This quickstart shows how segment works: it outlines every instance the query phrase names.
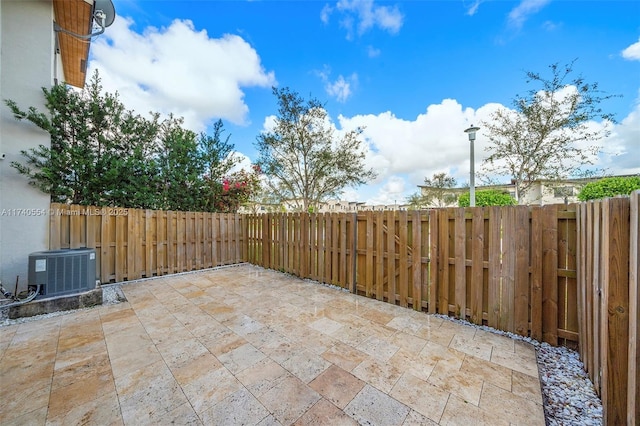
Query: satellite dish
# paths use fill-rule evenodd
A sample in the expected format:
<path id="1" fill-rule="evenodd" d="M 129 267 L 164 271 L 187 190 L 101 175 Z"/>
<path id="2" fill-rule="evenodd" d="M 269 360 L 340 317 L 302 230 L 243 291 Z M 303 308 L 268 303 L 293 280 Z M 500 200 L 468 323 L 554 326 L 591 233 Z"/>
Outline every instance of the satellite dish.
<path id="1" fill-rule="evenodd" d="M 113 24 L 116 15 L 114 6 L 112 0 L 94 0 L 94 10 L 93 15 L 94 19 L 99 26 L 103 29 Z"/>

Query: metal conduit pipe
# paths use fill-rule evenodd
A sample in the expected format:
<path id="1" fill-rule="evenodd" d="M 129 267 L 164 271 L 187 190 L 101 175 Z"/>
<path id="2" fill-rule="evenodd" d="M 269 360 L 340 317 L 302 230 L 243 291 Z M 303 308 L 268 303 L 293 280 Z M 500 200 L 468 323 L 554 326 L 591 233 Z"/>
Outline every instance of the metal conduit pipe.
<path id="1" fill-rule="evenodd" d="M 36 290 L 29 293 L 27 297 L 24 299 L 17 299 L 17 297 L 15 297 L 15 301 L 11 303 L 0 305 L 0 309 L 11 308 L 9 307 L 18 306 L 27 303 L 35 299 L 38 294 L 39 294 L 41 285 L 39 284 L 38 283 Z M 7 294 L 3 288 L 2 291 L 5 296 L 5 298 Z"/>

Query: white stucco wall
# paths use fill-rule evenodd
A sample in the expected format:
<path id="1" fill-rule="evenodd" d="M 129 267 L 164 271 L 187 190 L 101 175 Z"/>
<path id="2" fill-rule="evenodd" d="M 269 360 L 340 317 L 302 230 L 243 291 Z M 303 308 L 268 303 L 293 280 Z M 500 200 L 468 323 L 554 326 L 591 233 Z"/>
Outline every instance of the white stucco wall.
<path id="1" fill-rule="evenodd" d="M 5 158 L 0 160 L 0 279 L 4 287 L 13 292 L 17 276 L 19 276 L 19 290 L 27 289 L 28 255 L 33 252 L 48 249 L 48 224 L 49 196 L 30 186 L 24 176 L 19 175 L 9 164 L 13 161 L 23 161 L 20 151 L 35 147 L 41 144 L 49 147 L 50 141 L 49 135 L 29 123 L 16 121 L 3 101 L 9 99 L 16 101 L 21 108 L 33 106 L 44 112 L 44 100 L 41 87 L 51 87 L 53 72 L 53 10 L 51 0 L 0 0 L 0 152 Z"/>

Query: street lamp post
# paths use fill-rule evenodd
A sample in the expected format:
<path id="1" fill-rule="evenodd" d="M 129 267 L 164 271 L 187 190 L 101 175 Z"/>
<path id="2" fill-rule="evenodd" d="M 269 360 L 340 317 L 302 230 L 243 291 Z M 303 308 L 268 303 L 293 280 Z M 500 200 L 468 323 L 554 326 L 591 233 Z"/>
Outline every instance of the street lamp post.
<path id="1" fill-rule="evenodd" d="M 477 127 L 474 127 L 473 124 L 468 128 L 464 132 L 468 134 L 469 139 L 470 143 L 470 206 L 475 208 L 475 176 L 474 153 L 474 142 L 476 138 L 476 132 L 481 128 Z"/>

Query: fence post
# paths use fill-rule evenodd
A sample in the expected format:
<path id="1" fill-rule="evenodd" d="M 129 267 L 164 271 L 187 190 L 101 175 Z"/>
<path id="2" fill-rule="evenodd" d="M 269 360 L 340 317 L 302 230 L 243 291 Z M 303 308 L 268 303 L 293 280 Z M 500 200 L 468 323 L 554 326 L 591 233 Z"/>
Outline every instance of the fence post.
<path id="1" fill-rule="evenodd" d="M 543 254 L 543 287 L 542 291 L 543 303 L 542 307 L 543 311 L 543 327 L 542 331 L 543 341 L 555 346 L 558 341 L 558 278 L 557 274 L 558 256 L 558 243 L 557 245 L 558 234 L 557 205 L 548 205 L 543 207 L 542 221 L 543 232 L 542 236 Z"/>
<path id="2" fill-rule="evenodd" d="M 352 214 L 352 231 L 351 258 L 352 277 L 351 290 L 353 294 L 357 294 L 357 257 L 358 235 L 357 216 L 357 212 Z"/>
<path id="3" fill-rule="evenodd" d="M 429 237 L 429 251 L 428 268 L 429 272 L 428 285 L 428 310 L 431 315 L 437 313 L 437 308 L 438 298 L 437 300 L 439 282 L 438 279 L 438 270 L 439 266 L 438 255 L 438 217 L 437 210 L 431 209 L 428 213 L 428 219 L 429 227 L 428 231 Z"/>
<path id="4" fill-rule="evenodd" d="M 413 310 L 422 311 L 422 231 L 421 213 L 419 209 L 412 213 L 412 242 L 413 240 L 412 255 L 413 281 L 412 295 L 413 299 Z"/>
<path id="5" fill-rule="evenodd" d="M 630 317 L 629 328 L 629 372 L 628 376 L 629 380 L 628 385 L 627 424 L 632 425 L 640 423 L 640 348 L 638 345 L 638 338 L 640 338 L 640 332 L 639 328 L 640 320 L 640 213 L 640 191 L 636 191 L 631 194 L 630 218 L 629 285 L 629 313 Z"/>
<path id="6" fill-rule="evenodd" d="M 498 328 L 501 313 L 500 294 L 500 279 L 502 272 L 501 256 L 495 254 L 500 253 L 501 248 L 502 220 L 502 209 L 497 206 L 488 207 L 489 211 L 489 228 L 488 243 L 489 251 L 492 255 L 489 256 L 488 269 L 488 326 Z"/>
<path id="7" fill-rule="evenodd" d="M 622 424 L 626 421 L 628 372 L 629 306 L 629 240 L 629 199 L 618 197 L 607 199 L 603 202 L 602 278 L 602 299 L 601 342 L 604 346 L 602 352 L 602 386 L 603 418 L 605 424 L 614 425 Z"/>
<path id="8" fill-rule="evenodd" d="M 542 290 L 543 286 L 542 267 L 542 211 L 541 207 L 537 206 L 531 209 L 531 232 L 530 236 L 531 260 L 531 274 L 530 278 L 531 288 L 531 337 L 536 340 L 542 341 L 543 319 L 543 299 Z"/>
<path id="9" fill-rule="evenodd" d="M 375 238 L 376 242 L 375 249 L 376 254 L 375 259 L 375 295 L 377 300 L 384 301 L 384 211 L 379 211 L 375 213 L 375 232 L 376 236 Z"/>
<path id="10" fill-rule="evenodd" d="M 466 289 L 467 285 L 466 276 L 466 229 L 465 208 L 460 207 L 455 209 L 454 220 L 454 251 L 455 255 L 454 274 L 454 298 L 455 296 L 454 308 L 455 316 L 464 320 L 466 317 Z"/>

